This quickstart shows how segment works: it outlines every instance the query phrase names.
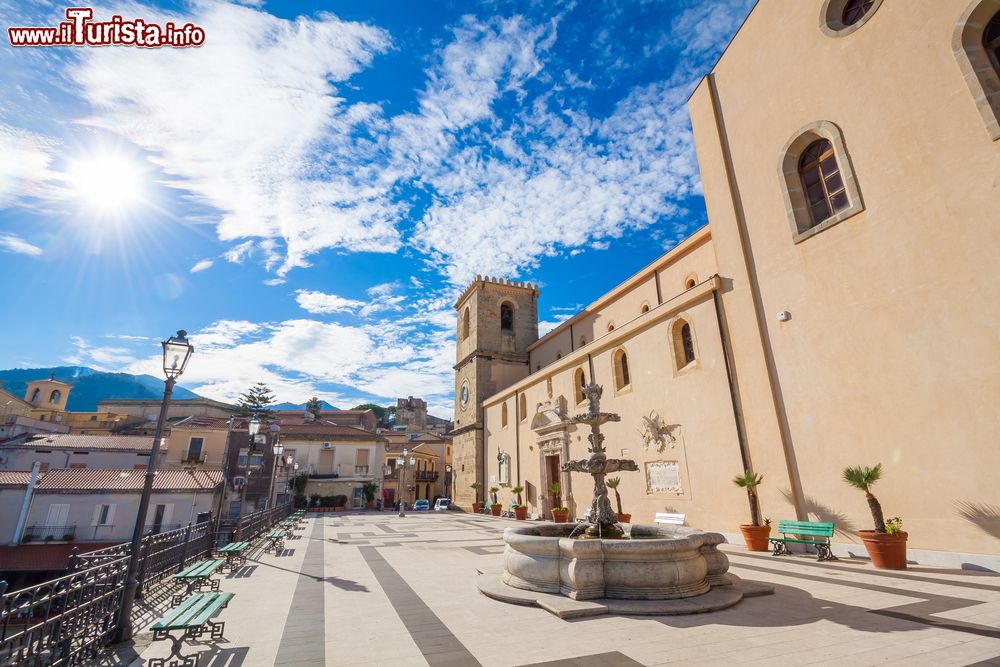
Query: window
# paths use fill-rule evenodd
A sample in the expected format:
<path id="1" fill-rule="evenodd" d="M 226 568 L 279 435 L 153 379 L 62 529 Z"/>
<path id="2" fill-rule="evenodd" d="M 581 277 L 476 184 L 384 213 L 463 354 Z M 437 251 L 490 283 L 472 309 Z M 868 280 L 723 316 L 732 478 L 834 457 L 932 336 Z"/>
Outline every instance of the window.
<path id="1" fill-rule="evenodd" d="M 614 330 L 615 328 L 615 324 L 612 322 L 607 325 L 607 331 L 610 332 Z"/>
<path id="2" fill-rule="evenodd" d="M 527 417 L 527 407 L 526 396 L 522 393 L 519 398 L 519 421 L 525 421 Z"/>
<path id="3" fill-rule="evenodd" d="M 470 311 L 469 307 L 465 307 L 462 317 L 461 328 L 462 326 L 461 340 L 467 340 L 470 334 Z"/>
<path id="4" fill-rule="evenodd" d="M 688 367 L 696 361 L 696 354 L 694 342 L 693 331 L 690 322 L 682 318 L 678 318 L 674 323 L 672 329 L 672 343 L 675 365 L 675 370 L 680 370 Z"/>
<path id="5" fill-rule="evenodd" d="M 189 443 L 187 461 L 200 461 L 203 445 L 203 437 L 191 437 Z"/>
<path id="6" fill-rule="evenodd" d="M 650 307 L 648 303 L 643 303 L 640 310 L 641 314 L 643 314 L 647 313 L 650 309 Z"/>
<path id="7" fill-rule="evenodd" d="M 61 392 L 58 390 L 53 390 L 50 395 L 49 402 L 52 403 L 59 403 L 61 399 Z"/>
<path id="8" fill-rule="evenodd" d="M 40 389 L 36 388 L 32 394 L 30 401 L 31 403 L 36 404 L 39 402 L 40 398 Z"/>
<path id="9" fill-rule="evenodd" d="M 848 0 L 842 12 L 842 23 L 846 26 L 852 26 L 862 19 L 871 9 L 876 0 Z"/>
<path id="10" fill-rule="evenodd" d="M 506 427 L 508 423 L 508 410 L 506 402 L 503 402 L 501 409 L 501 426 Z"/>
<path id="11" fill-rule="evenodd" d="M 580 339 L 579 346 L 582 347 L 586 345 L 587 341 L 585 336 L 581 336 Z"/>
<path id="12" fill-rule="evenodd" d="M 370 451 L 367 447 L 362 449 L 357 449 L 355 453 L 355 475 L 365 475 L 369 474 L 369 457 Z"/>
<path id="13" fill-rule="evenodd" d="M 862 211 L 864 207 L 841 131 L 836 125 L 828 121 L 819 121 L 800 129 L 784 147 L 779 164 L 786 210 L 794 242 L 798 243 Z"/>
<path id="14" fill-rule="evenodd" d="M 258 467 L 263 466 L 264 460 L 262 454 L 255 454 L 250 455 L 249 465 L 252 467 Z"/>
<path id="15" fill-rule="evenodd" d="M 1000 2 L 996 0 L 978 0 L 970 5 L 956 25 L 951 44 L 962 74 L 991 139 L 1000 141 Z"/>
<path id="16" fill-rule="evenodd" d="M 116 504 L 102 504 L 95 507 L 93 526 L 113 526 Z"/>
<path id="17" fill-rule="evenodd" d="M 696 286 L 698 281 L 696 275 L 692 274 L 687 277 L 685 281 L 685 289 L 690 289 Z"/>
<path id="18" fill-rule="evenodd" d="M 585 398 L 583 390 L 586 386 L 586 379 L 584 371 L 582 368 L 578 368 L 574 374 L 574 394 L 577 404 L 584 402 Z"/>
<path id="19" fill-rule="evenodd" d="M 503 303 L 500 308 L 500 317 L 501 331 L 510 332 L 514 332 L 514 308 L 508 303 Z"/>
<path id="20" fill-rule="evenodd" d="M 822 32 L 829 37 L 844 37 L 854 32 L 870 19 L 882 2 L 882 0 L 826 0 L 821 15 L 820 27 Z"/>
<path id="21" fill-rule="evenodd" d="M 630 383 L 630 377 L 628 360 L 626 352 L 620 349 L 615 352 L 613 359 L 615 386 L 617 391 L 629 387 Z"/>
<path id="22" fill-rule="evenodd" d="M 243 467 L 247 467 L 249 459 L 248 457 L 249 451 L 247 448 L 240 448 L 238 456 L 238 466 Z"/>
<path id="23" fill-rule="evenodd" d="M 91 415 L 89 419 L 91 421 L 97 421 L 97 416 L 95 415 Z"/>

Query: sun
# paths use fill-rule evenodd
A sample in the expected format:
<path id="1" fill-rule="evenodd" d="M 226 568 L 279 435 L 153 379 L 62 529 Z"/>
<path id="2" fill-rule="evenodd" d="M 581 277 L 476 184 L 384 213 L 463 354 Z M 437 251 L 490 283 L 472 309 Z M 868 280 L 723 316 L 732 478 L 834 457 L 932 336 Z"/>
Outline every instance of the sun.
<path id="1" fill-rule="evenodd" d="M 89 211 L 109 216 L 122 216 L 142 202 L 146 196 L 148 168 L 133 157 L 123 152 L 102 151 L 80 156 L 72 161 L 68 171 L 68 184 L 72 194 Z"/>

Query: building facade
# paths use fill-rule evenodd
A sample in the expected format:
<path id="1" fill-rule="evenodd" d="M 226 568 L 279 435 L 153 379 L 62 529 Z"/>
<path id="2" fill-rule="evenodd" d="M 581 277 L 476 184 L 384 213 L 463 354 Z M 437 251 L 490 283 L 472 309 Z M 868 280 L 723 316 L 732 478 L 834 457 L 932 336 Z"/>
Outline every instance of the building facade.
<path id="1" fill-rule="evenodd" d="M 471 482 L 502 485 L 501 501 L 511 502 L 510 486 L 523 484 L 531 511 L 542 514 L 549 510 L 548 484 L 559 480 L 563 498 L 579 517 L 591 501 L 590 480 L 560 471 L 566 460 L 587 458 L 585 434 L 568 419 L 583 410 L 581 384 L 603 385 L 602 409 L 622 414 L 622 422 L 605 425 L 609 456 L 636 459 L 641 472 L 621 474 L 624 509 L 638 522 L 650 522 L 656 512 L 685 513 L 689 525 L 722 531 L 738 541 L 737 526 L 749 519 L 746 497 L 730 480 L 747 468 L 763 474 L 762 511 L 770 518 L 835 521 L 835 552 L 865 553 L 854 531 L 872 527 L 865 497 L 840 479 L 845 466 L 883 464 L 883 479 L 875 490 L 888 516 L 902 516 L 913 560 L 1000 568 L 999 489 L 990 472 L 1000 467 L 996 406 L 1000 404 L 1000 310 L 1000 283 L 992 257 L 1000 239 L 1000 0 L 872 3 L 850 26 L 843 21 L 844 0 L 760 1 L 688 102 L 710 224 L 540 339 L 534 336 L 536 289 L 495 279 L 476 279 L 457 301 L 455 496 L 464 507 L 472 502 Z"/>

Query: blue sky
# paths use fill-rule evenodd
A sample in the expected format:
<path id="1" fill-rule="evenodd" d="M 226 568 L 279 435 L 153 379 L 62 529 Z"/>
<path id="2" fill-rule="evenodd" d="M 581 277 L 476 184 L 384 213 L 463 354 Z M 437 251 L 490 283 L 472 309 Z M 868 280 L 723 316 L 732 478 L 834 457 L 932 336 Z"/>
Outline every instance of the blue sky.
<path id="1" fill-rule="evenodd" d="M 437 415 L 450 416 L 454 351 L 454 297 L 478 273 L 540 283 L 543 332 L 608 290 L 706 222 L 685 100 L 748 13 L 752 0 L 598 2 L 396 2 L 182 2 L 101 4 L 94 9 L 98 20 L 112 15 L 196 24 L 206 29 L 206 45 L 190 49 L 83 48 L 15 49 L 0 38 L 0 279 L 7 288 L 0 368 L 73 364 L 157 375 L 158 341 L 182 326 L 191 333 L 197 350 L 181 383 L 207 396 L 230 400 L 258 379 L 272 385 L 280 399 L 300 402 L 315 394 L 338 406 L 422 395 Z M 66 5 L 0 1 L 4 26 L 57 24 Z"/>

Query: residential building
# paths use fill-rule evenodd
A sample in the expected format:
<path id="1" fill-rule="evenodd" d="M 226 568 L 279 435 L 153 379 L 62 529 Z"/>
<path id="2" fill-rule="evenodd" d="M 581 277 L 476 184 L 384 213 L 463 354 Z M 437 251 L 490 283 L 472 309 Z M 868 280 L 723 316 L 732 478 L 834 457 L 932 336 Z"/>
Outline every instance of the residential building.
<path id="1" fill-rule="evenodd" d="M 432 431 L 413 432 L 383 431 L 387 444 L 383 468 L 386 475 L 385 489 L 392 490 L 392 497 L 395 498 L 398 486 L 395 459 L 401 456 L 402 448 L 418 452 L 417 471 L 409 476 L 409 486 L 413 486 L 415 497 L 433 499 L 447 496 L 449 491 L 449 470 L 451 462 L 451 438 Z M 428 452 L 434 456 L 423 456 Z"/>
<path id="2" fill-rule="evenodd" d="M 567 461 L 588 458 L 586 434 L 570 417 L 587 409 L 582 386 L 602 385 L 601 410 L 621 414 L 621 421 L 603 426 L 608 457 L 635 459 L 640 472 L 621 472 L 624 509 L 638 522 L 651 522 L 656 512 L 685 513 L 689 525 L 724 532 L 738 542 L 737 526 L 748 519 L 747 497 L 731 481 L 747 467 L 763 475 L 760 497 L 766 517 L 836 522 L 835 553 L 862 550 L 854 531 L 873 526 L 864 495 L 842 481 L 845 466 L 883 464 L 884 474 L 875 491 L 887 515 L 903 517 L 913 561 L 999 568 L 994 521 L 1000 493 L 993 471 L 1000 469 L 999 437 L 1000 362 L 1000 278 L 994 256 L 1000 241 L 997 213 L 1000 200 L 1000 63 L 986 32 L 1000 34 L 998 0 L 864 3 L 851 26 L 841 21 L 845 0 L 761 0 L 688 101 L 709 224 L 539 339 L 536 286 L 480 276 L 458 298 L 454 443 L 457 501 L 466 508 L 476 499 L 471 482 L 502 485 L 501 502 L 511 502 L 513 485 L 522 484 L 531 513 L 548 514 L 548 484 L 559 481 L 563 499 L 579 517 L 593 500 L 590 477 L 561 471 Z"/>
<path id="3" fill-rule="evenodd" d="M 385 466 L 383 470 L 383 487 L 381 495 L 384 507 L 392 507 L 397 503 L 400 496 L 400 482 L 404 490 L 402 494 L 408 505 L 412 506 L 413 502 L 418 499 L 427 499 L 431 501 L 443 494 L 443 465 L 438 455 L 430 443 L 407 440 L 387 443 L 385 454 Z M 407 462 L 403 470 L 404 453 Z M 405 478 L 400 479 L 405 472 Z"/>

